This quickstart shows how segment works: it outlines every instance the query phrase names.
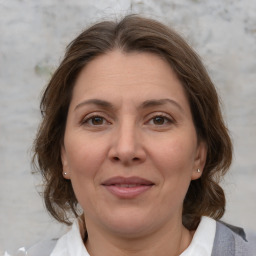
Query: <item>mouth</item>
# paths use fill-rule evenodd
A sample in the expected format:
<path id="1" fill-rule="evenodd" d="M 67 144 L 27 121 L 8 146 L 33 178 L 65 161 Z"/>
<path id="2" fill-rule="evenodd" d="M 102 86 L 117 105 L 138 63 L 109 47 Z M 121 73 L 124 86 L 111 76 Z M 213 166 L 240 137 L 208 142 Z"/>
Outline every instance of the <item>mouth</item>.
<path id="1" fill-rule="evenodd" d="M 139 195 L 143 194 L 152 188 L 155 184 L 151 181 L 138 177 L 113 177 L 103 182 L 102 185 L 103 186 L 112 194 L 120 198 L 127 198 L 125 199 L 138 197 Z"/>

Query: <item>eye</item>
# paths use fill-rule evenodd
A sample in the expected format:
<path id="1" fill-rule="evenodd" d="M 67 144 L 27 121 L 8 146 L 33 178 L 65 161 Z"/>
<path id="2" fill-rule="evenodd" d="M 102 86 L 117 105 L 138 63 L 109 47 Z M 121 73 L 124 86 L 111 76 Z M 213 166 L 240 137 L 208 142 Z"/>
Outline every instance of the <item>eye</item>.
<path id="1" fill-rule="evenodd" d="M 167 118 L 166 118 L 162 116 L 156 116 L 158 117 L 154 117 L 152 120 L 155 125 L 162 125 L 166 123 L 167 122 L 168 122 Z"/>
<path id="2" fill-rule="evenodd" d="M 82 125 L 83 124 L 90 126 L 101 126 L 106 124 L 110 124 L 109 123 L 104 117 L 100 116 L 91 116 L 87 118 L 86 118 L 82 121 Z"/>
<path id="3" fill-rule="evenodd" d="M 148 124 L 158 126 L 162 126 L 166 125 L 171 124 L 174 122 L 168 115 L 168 117 L 164 115 L 155 115 L 155 116 L 151 118 L 148 122 Z"/>

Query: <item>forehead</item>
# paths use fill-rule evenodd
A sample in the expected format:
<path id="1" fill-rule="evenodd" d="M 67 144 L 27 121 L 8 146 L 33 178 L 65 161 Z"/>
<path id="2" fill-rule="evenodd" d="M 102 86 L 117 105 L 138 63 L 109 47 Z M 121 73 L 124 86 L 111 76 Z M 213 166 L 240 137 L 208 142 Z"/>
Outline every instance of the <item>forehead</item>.
<path id="1" fill-rule="evenodd" d="M 154 81 L 161 77 L 165 77 L 169 74 L 169 78 L 176 75 L 175 74 L 169 65 L 164 59 L 157 55 L 152 53 L 138 52 L 125 53 L 119 50 L 115 50 L 108 53 L 101 55 L 97 57 L 86 65 L 79 75 L 78 80 L 84 79 L 92 81 L 96 82 L 101 79 L 106 78 L 114 80 L 116 78 L 127 78 L 128 83 L 132 78 L 142 81 L 146 79 L 148 80 L 150 79 Z M 122 81 L 123 84 L 126 81 Z"/>
<path id="2" fill-rule="evenodd" d="M 99 56 L 86 65 L 79 74 L 74 88 L 72 102 L 78 102 L 88 98 L 107 98 L 110 100 L 139 100 L 143 101 L 154 98 L 159 99 L 168 97 L 175 98 L 186 105 L 188 105 L 183 86 L 170 66 L 166 61 L 157 55 L 152 53 L 142 53 L 140 52 L 124 53 L 119 50 L 115 50 L 106 54 Z"/>

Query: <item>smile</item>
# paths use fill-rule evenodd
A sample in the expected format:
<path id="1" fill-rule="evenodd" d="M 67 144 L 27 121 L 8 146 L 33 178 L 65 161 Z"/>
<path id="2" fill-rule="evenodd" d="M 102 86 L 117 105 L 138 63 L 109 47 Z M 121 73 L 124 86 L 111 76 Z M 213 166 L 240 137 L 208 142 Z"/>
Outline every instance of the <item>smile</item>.
<path id="1" fill-rule="evenodd" d="M 124 187 L 128 188 L 141 186 L 141 184 L 115 184 L 115 186 Z"/>
<path id="2" fill-rule="evenodd" d="M 107 191 L 116 196 L 119 198 L 130 199 L 137 197 L 142 194 L 151 189 L 154 185 L 154 183 L 148 180 L 138 177 L 127 177 L 129 178 L 121 177 L 113 177 L 103 182 L 102 184 L 107 190 Z"/>

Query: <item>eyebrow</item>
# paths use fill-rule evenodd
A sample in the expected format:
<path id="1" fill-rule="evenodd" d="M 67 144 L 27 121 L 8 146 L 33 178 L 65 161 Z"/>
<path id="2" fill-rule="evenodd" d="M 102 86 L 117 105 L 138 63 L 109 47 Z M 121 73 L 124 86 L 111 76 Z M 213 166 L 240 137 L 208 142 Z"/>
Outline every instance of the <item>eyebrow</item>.
<path id="1" fill-rule="evenodd" d="M 169 103 L 175 106 L 180 110 L 183 112 L 184 112 L 183 108 L 175 101 L 171 99 L 165 98 L 167 99 L 153 99 L 144 101 L 139 107 L 140 109 L 144 109 L 156 106 L 161 106 Z M 103 108 L 114 109 L 115 109 L 114 105 L 107 101 L 99 99 L 90 99 L 82 102 L 77 105 L 74 110 L 75 110 L 85 105 L 92 105 L 90 104 L 96 105 Z"/>
<path id="2" fill-rule="evenodd" d="M 86 100 L 78 104 L 75 108 L 75 111 L 78 107 L 79 108 L 85 105 L 89 105 L 91 104 L 99 106 L 103 108 L 115 109 L 114 108 L 113 104 L 112 104 L 109 102 L 104 100 L 96 99 L 88 99 L 90 100 Z"/>
<path id="3" fill-rule="evenodd" d="M 166 104 L 169 103 L 175 106 L 180 110 L 183 112 L 184 112 L 184 111 L 180 104 L 179 104 L 174 100 L 167 98 L 163 99 L 159 99 L 155 100 L 157 99 L 148 100 L 144 101 L 141 105 L 140 108 L 145 109 L 143 108 L 148 108 L 156 106 L 161 106 Z"/>

